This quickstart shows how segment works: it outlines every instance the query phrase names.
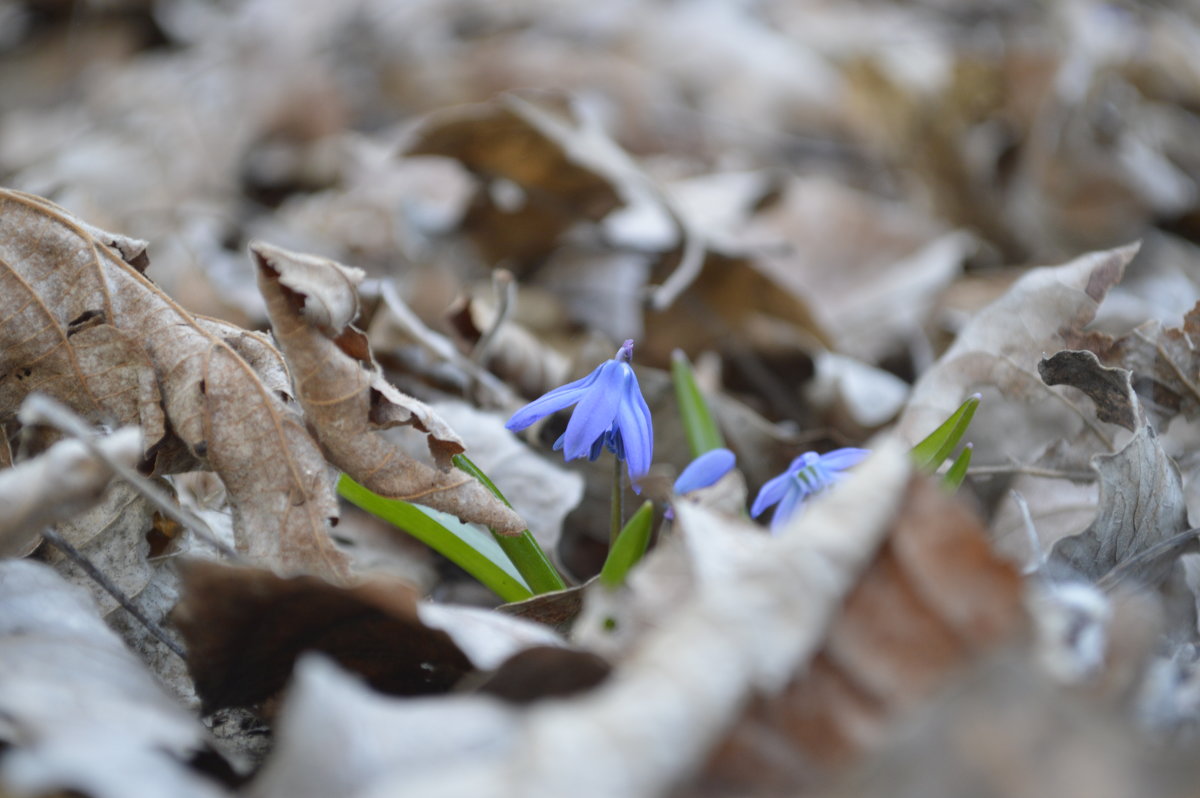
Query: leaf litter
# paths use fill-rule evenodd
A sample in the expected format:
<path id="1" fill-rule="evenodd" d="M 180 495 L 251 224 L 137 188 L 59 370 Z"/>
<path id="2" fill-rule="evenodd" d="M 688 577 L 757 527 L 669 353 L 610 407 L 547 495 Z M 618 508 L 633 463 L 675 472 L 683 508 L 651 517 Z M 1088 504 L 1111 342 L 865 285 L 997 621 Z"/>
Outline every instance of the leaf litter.
<path id="1" fill-rule="evenodd" d="M 11 99 L 0 125 L 0 351 L 0 529 L 10 555 L 0 579 L 6 673 L 0 792 L 17 795 L 539 795 L 1191 794 L 1197 717 L 1197 471 L 1198 175 L 1195 153 L 1194 14 L 1172 7 L 973 5 L 951 17 L 925 5 L 715 4 L 660 6 L 638 0 L 586 10 L 543 1 L 325 4 L 254 0 L 241 7 L 151 1 L 116 12 L 91 4 L 63 17 L 0 4 L 0 89 Z M 626 337 L 637 337 L 637 372 L 655 420 L 655 462 L 642 488 L 661 508 L 691 452 L 669 389 L 671 352 L 684 349 L 738 467 L 722 490 L 657 523 L 654 546 L 617 590 L 592 581 L 604 560 L 611 475 L 604 462 L 562 464 L 551 448 L 567 421 L 552 415 L 518 439 L 502 428 L 517 406 L 587 372 Z M 569 588 L 504 607 L 445 560 L 392 533 L 374 537 L 333 492 L 338 470 L 382 494 L 425 503 L 504 534 L 530 529 L 569 579 Z M 876 454 L 772 537 L 741 515 L 746 499 L 799 453 L 865 445 Z M 904 451 L 976 391 L 985 397 L 968 433 L 976 463 L 958 498 L 911 474 Z M 37 422 L 21 406 L 38 393 L 82 416 L 91 434 Z M 512 509 L 450 461 L 464 451 L 501 487 Z M 67 558 L 42 539 L 67 541 L 82 559 Z"/>

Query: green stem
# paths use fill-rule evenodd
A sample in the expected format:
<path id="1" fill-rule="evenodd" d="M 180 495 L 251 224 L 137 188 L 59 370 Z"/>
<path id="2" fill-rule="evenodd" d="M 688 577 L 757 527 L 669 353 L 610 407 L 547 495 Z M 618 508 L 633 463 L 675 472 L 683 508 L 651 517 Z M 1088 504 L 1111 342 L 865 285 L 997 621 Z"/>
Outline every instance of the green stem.
<path id="1" fill-rule="evenodd" d="M 527 528 L 518 535 L 503 535 L 490 530 L 494 538 L 533 591 L 537 594 L 566 589 L 565 583 L 542 548 Z M 500 500 L 510 507 L 512 506 L 486 474 L 464 455 L 460 454 L 452 458 L 456 467 L 476 478 Z"/>
<path id="2" fill-rule="evenodd" d="M 622 462 L 619 458 L 613 457 L 614 466 L 612 488 L 610 516 L 610 550 L 615 544 L 624 525 L 623 516 L 623 494 L 624 488 L 622 470 Z"/>
<path id="3" fill-rule="evenodd" d="M 531 597 L 532 593 L 520 582 L 466 542 L 449 531 L 435 520 L 408 502 L 379 496 L 343 474 L 338 483 L 338 492 L 346 499 L 370 513 L 393 524 L 424 543 L 456 564 L 507 602 L 520 601 Z"/>

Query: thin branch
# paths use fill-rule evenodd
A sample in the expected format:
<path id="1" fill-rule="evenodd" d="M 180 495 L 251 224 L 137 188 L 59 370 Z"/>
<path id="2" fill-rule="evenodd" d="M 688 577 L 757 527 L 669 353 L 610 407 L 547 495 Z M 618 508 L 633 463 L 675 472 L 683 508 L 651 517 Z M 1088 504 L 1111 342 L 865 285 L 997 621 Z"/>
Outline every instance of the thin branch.
<path id="1" fill-rule="evenodd" d="M 141 624 L 158 640 L 173 653 L 186 663 L 187 657 L 183 649 L 167 635 L 163 629 L 145 615 L 137 605 L 84 555 L 51 528 L 44 528 L 41 533 L 44 540 L 62 553 L 119 603 L 122 608 Z"/>
<path id="2" fill-rule="evenodd" d="M 1007 465 L 987 465 L 973 466 L 968 469 L 968 476 L 975 476 L 1021 475 L 1051 479 L 1061 479 L 1076 482 L 1095 482 L 1098 476 L 1095 471 L 1072 471 L 1042 468 L 1015 463 Z"/>
<path id="3" fill-rule="evenodd" d="M 486 360 L 500 330 L 510 317 L 515 307 L 516 291 L 516 284 L 512 273 L 506 269 L 498 269 L 493 272 L 492 282 L 497 304 L 495 316 L 492 322 L 476 343 L 471 352 L 471 360 L 481 368 L 485 368 Z"/>

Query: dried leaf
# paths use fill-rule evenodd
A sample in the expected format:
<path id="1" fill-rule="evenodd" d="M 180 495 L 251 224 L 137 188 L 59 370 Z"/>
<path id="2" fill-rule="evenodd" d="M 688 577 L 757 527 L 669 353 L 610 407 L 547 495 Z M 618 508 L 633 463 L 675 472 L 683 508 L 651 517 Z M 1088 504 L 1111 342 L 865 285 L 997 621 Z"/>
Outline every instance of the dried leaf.
<path id="1" fill-rule="evenodd" d="M 142 424 L 148 458 L 161 446 L 169 450 L 176 435 L 194 460 L 209 464 L 224 481 L 234 509 L 238 549 L 256 560 L 286 572 L 314 572 L 344 579 L 347 563 L 328 538 L 328 520 L 338 515 L 326 464 L 297 414 L 282 402 L 234 349 L 185 312 L 114 251 L 92 237 L 66 212 L 41 198 L 5 190 L 0 195 L 0 294 L 8 304 L 0 332 L 0 416 L 15 413 L 16 403 L 35 390 L 47 393 L 91 420 Z M 181 467 L 173 456 L 165 466 Z"/>
<path id="2" fill-rule="evenodd" d="M 405 585 L 394 583 L 366 583 L 353 588 L 340 588 L 310 577 L 281 578 L 268 572 L 190 560 L 181 567 L 183 597 L 172 618 L 187 640 L 188 663 L 206 714 L 220 708 L 258 703 L 276 694 L 288 681 L 295 661 L 303 651 L 320 651 L 328 654 L 384 692 L 407 695 L 446 691 L 471 668 L 469 660 L 445 632 L 427 627 L 419 618 L 415 593 Z"/>
<path id="3" fill-rule="evenodd" d="M 1095 403 L 1097 416 L 1100 420 L 1119 425 L 1131 431 L 1135 431 L 1139 423 L 1140 405 L 1133 392 L 1130 372 L 1123 369 L 1103 367 L 1094 352 L 1086 351 L 1063 350 L 1048 358 L 1043 358 L 1038 366 L 1038 373 L 1047 385 L 1070 385 L 1086 393 Z"/>
<path id="4" fill-rule="evenodd" d="M 1094 581 L 1156 545 L 1188 529 L 1187 509 L 1179 469 L 1163 450 L 1151 426 L 1144 426 L 1119 453 L 1093 457 L 1092 465 L 1099 474 L 1100 496 L 1096 519 L 1084 532 L 1059 540 L 1052 549 L 1052 559 L 1061 562 Z M 1155 587 L 1164 580 L 1180 554 L 1198 550 L 1193 537 L 1186 537 L 1162 557 L 1156 557 L 1125 577 Z"/>
<path id="5" fill-rule="evenodd" d="M 0 786 L 6 794 L 45 795 L 72 792 L 103 798 L 173 795 L 205 797 L 225 795 L 225 791 L 189 766 L 202 755 L 213 758 L 204 728 L 169 697 L 98 616 L 85 593 L 67 584 L 48 567 L 31 561 L 0 562 L 0 663 L 6 675 L 0 686 L 0 708 L 6 720 L 1 736 L 7 750 L 0 771 Z"/>
<path id="6" fill-rule="evenodd" d="M 1184 325 L 1178 328 L 1166 328 L 1160 321 L 1149 321 L 1117 339 L 1100 332 L 1081 332 L 1082 325 L 1071 331 L 1067 343 L 1069 347 L 1093 351 L 1105 365 L 1123 368 L 1133 372 L 1133 385 L 1157 429 L 1165 431 L 1167 422 L 1178 414 L 1192 420 L 1200 416 L 1200 388 L 1194 376 L 1200 371 L 1200 352 L 1194 342 L 1200 338 L 1200 302 L 1184 316 Z"/>
<path id="7" fill-rule="evenodd" d="M 960 503 L 949 499 L 931 479 L 913 479 L 884 546 L 846 599 L 812 665 L 780 691 L 760 693 L 711 761 L 704 777 L 745 790 L 766 784 L 781 794 L 793 794 L 824 771 L 841 766 L 882 741 L 893 724 L 929 698 L 942 685 L 989 650 L 1008 641 L 1025 626 L 1021 578 L 1013 566 L 993 552 L 980 521 Z"/>
<path id="8" fill-rule="evenodd" d="M 1020 279 L 999 299 L 975 314 L 937 363 L 920 378 L 896 427 L 900 436 L 914 444 L 949 416 L 971 392 L 982 391 L 987 411 L 978 415 L 970 431 L 978 449 L 998 460 L 1007 455 L 1027 463 L 1052 440 L 1073 435 L 1083 426 L 1105 443 L 1110 439 L 1086 414 L 1046 386 L 1034 371 L 1039 354 L 1067 348 L 1066 334 L 1089 323 L 1109 288 L 1117 282 L 1138 248 L 1134 245 L 1103 252 L 1091 253 L 1059 267 L 1035 269 Z"/>
<path id="9" fill-rule="evenodd" d="M 358 314 L 358 297 L 355 287 L 363 273 L 323 258 L 293 253 L 260 242 L 250 246 L 275 333 L 296 377 L 296 395 L 329 461 L 373 492 L 389 498 L 413 501 L 454 514 L 464 521 L 483 523 L 502 533 L 515 534 L 526 528 L 525 523 L 472 477 L 450 467 L 450 457 L 466 450 L 456 433 L 425 404 L 398 391 L 385 380 L 372 359 L 365 336 L 350 324 Z M 427 444 L 439 468 L 433 468 L 409 457 L 382 436 L 380 430 L 405 424 L 427 434 Z"/>
<path id="10" fill-rule="evenodd" d="M 111 470 L 87 450 L 83 443 L 69 438 L 55 444 L 41 455 L 0 472 L 0 507 L 5 508 L 0 520 L 0 552 L 7 557 L 27 555 L 36 547 L 42 526 L 56 520 L 70 517 L 98 500 L 111 478 Z M 124 428 L 98 442 L 110 455 L 132 466 L 141 456 L 141 432 L 134 428 Z"/>

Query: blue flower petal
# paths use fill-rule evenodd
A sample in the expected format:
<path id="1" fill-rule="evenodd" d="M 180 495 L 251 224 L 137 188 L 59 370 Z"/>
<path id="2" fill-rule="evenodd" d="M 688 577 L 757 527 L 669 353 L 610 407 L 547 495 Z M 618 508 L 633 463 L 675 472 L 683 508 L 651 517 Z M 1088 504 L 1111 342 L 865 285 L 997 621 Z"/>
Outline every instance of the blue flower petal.
<path id="1" fill-rule="evenodd" d="M 734 453 L 728 449 L 718 448 L 704 453 L 695 458 L 681 473 L 674 483 L 674 491 L 678 494 L 683 494 L 713 485 L 734 467 L 736 460 Z"/>
<path id="2" fill-rule="evenodd" d="M 773 534 L 777 534 L 795 514 L 802 505 L 802 501 L 809 493 L 798 484 L 793 484 L 792 488 L 785 493 L 774 512 L 770 527 Z"/>
<path id="3" fill-rule="evenodd" d="M 780 501 L 794 480 L 793 471 L 790 469 L 782 474 L 773 478 L 762 486 L 750 510 L 751 516 L 756 517 L 762 514 L 766 509 Z"/>
<path id="4" fill-rule="evenodd" d="M 857 465 L 867 458 L 870 453 L 868 449 L 846 447 L 834 450 L 819 456 L 820 464 L 835 471 L 840 471 Z"/>
<path id="5" fill-rule="evenodd" d="M 623 389 L 616 416 L 616 424 L 631 480 L 635 481 L 635 491 L 637 480 L 648 472 L 652 461 L 653 447 L 653 431 L 650 411 L 642 395 L 636 376 L 630 366 L 624 365 Z"/>
<path id="6" fill-rule="evenodd" d="M 516 432 L 524 429 L 541 419 L 580 401 L 598 377 L 603 365 L 587 376 L 562 386 L 551 391 L 526 405 L 515 413 L 505 425 L 508 430 Z"/>
<path id="7" fill-rule="evenodd" d="M 611 430 L 621 402 L 625 370 L 629 369 L 628 365 L 609 359 L 593 373 L 594 380 L 579 399 L 564 434 L 564 454 L 566 461 L 589 455 L 595 442 Z"/>

